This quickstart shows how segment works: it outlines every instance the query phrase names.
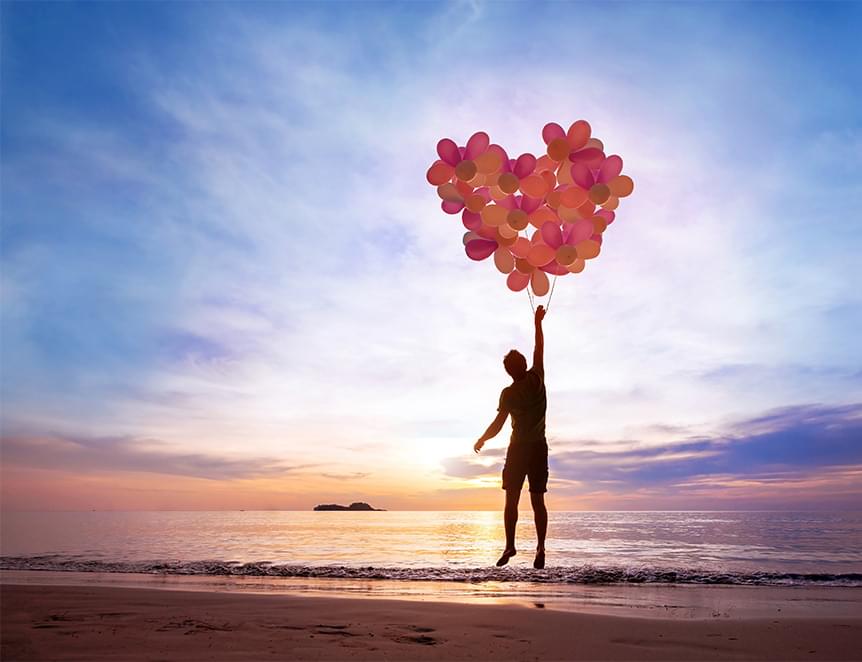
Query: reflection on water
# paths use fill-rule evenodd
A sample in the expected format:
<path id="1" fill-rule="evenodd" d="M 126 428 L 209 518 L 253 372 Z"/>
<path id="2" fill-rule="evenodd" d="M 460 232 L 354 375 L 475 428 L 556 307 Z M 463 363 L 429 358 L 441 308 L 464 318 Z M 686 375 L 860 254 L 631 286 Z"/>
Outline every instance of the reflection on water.
<path id="1" fill-rule="evenodd" d="M 503 541 L 502 517 L 496 512 L 343 512 L 235 511 L 231 512 L 131 512 L 7 513 L 3 515 L 0 548 L 4 557 L 47 555 L 104 561 L 207 560 L 272 563 L 281 565 L 410 568 L 471 568 L 488 566 L 498 555 Z M 739 572 L 862 573 L 862 513 L 694 512 L 551 512 L 548 538 L 549 566 L 566 567 L 588 565 L 626 567 L 649 566 L 675 569 L 688 568 Z M 528 515 L 522 514 L 518 542 L 521 552 L 515 565 L 531 563 L 534 531 Z"/>

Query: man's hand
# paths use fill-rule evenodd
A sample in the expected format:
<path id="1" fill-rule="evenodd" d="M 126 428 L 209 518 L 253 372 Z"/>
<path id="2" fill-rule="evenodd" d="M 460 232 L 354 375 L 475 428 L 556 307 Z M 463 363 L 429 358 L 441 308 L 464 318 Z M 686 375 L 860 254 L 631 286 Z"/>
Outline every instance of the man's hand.
<path id="1" fill-rule="evenodd" d="M 546 312 L 545 308 L 541 305 L 536 308 L 535 314 L 535 324 L 540 325 L 545 316 Z"/>
<path id="2" fill-rule="evenodd" d="M 478 454 L 483 447 L 485 443 L 484 441 L 480 439 L 474 445 L 474 452 Z"/>

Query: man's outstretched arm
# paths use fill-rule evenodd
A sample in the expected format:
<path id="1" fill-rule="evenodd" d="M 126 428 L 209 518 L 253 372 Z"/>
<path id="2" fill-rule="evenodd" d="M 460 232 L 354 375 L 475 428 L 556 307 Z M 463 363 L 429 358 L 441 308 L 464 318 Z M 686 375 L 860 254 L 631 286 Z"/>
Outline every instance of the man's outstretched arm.
<path id="1" fill-rule="evenodd" d="M 546 311 L 543 306 L 539 305 L 535 312 L 535 344 L 533 362 L 533 367 L 543 373 L 544 371 L 543 361 L 544 343 L 544 338 L 542 324 Z"/>
<path id="2" fill-rule="evenodd" d="M 489 426 L 485 432 L 474 445 L 474 450 L 477 454 L 484 445 L 486 441 L 497 435 L 501 430 L 508 416 L 509 412 L 505 410 L 501 410 Z"/>

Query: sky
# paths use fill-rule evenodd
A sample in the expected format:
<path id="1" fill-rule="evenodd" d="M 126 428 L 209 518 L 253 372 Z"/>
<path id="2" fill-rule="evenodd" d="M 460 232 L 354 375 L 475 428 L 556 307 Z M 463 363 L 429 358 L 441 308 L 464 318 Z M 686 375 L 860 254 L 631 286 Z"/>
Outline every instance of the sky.
<path id="1" fill-rule="evenodd" d="M 550 465 L 549 506 L 556 509 L 862 509 L 862 181 L 862 94 L 860 88 L 862 5 L 855 3 L 51 3 L 2 3 L 2 225 L 0 229 L 2 500 L 3 509 L 307 509 L 320 502 L 364 500 L 387 509 L 489 509 L 501 507 L 499 477 L 508 431 L 474 455 L 471 446 L 493 418 L 506 377 L 500 359 L 510 348 L 532 351 L 532 318 L 526 294 L 510 292 L 491 264 L 465 258 L 459 217 L 444 214 L 424 176 L 442 136 L 463 142 L 481 129 L 513 154 L 543 152 L 543 124 L 586 119 L 636 183 L 589 269 L 558 281 L 545 323 Z"/>

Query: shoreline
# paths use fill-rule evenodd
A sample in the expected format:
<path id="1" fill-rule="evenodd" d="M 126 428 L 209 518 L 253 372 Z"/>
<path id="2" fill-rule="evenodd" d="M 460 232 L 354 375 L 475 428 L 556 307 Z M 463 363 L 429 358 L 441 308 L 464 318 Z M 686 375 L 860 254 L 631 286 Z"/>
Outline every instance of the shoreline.
<path id="1" fill-rule="evenodd" d="M 0 570 L 0 585 L 103 587 L 173 591 L 300 596 L 376 600 L 382 599 L 479 605 L 502 605 L 545 608 L 561 611 L 644 618 L 707 619 L 716 617 L 769 618 L 778 613 L 791 617 L 840 618 L 851 613 L 862 613 L 862 587 L 762 586 L 650 583 L 634 584 L 545 584 L 538 582 L 462 582 L 417 580 L 270 577 L 231 575 L 183 575 L 152 573 Z"/>
<path id="2" fill-rule="evenodd" d="M 724 587 L 727 600 L 734 596 L 740 608 L 706 617 L 686 611 L 665 615 L 636 606 L 623 616 L 625 605 L 614 615 L 583 609 L 558 609 L 551 605 L 453 603 L 433 598 L 396 600 L 374 596 L 373 586 L 361 596 L 334 597 L 330 594 L 253 593 L 199 585 L 200 590 L 133 587 L 83 582 L 75 585 L 2 575 L 2 659 L 7 660 L 104 660 L 121 658 L 131 660 L 234 660 L 275 658 L 299 660 L 386 659 L 563 659 L 716 660 L 720 659 L 807 660 L 857 660 L 862 646 L 862 592 L 855 589 L 815 589 L 828 595 L 811 596 L 810 589 L 781 589 L 778 597 L 785 605 L 768 614 L 745 611 L 743 603 L 752 601 L 760 587 Z M 830 616 L 818 607 L 831 604 Z M 701 587 L 699 593 L 718 587 Z"/>

